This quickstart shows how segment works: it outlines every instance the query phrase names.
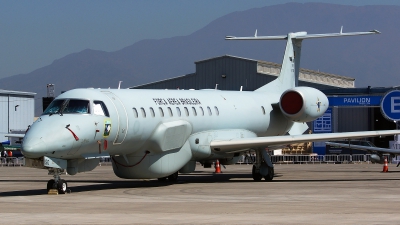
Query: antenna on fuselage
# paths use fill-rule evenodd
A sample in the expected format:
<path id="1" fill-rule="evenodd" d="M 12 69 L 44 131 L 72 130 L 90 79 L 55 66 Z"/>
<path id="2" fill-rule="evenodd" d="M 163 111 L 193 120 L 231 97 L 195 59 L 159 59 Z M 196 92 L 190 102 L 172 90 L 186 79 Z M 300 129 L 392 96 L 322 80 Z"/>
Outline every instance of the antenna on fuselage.
<path id="1" fill-rule="evenodd" d="M 124 81 L 119 81 L 118 89 L 120 89 L 121 83 Z"/>
<path id="2" fill-rule="evenodd" d="M 240 91 L 242 91 L 243 87 L 244 86 L 240 86 Z"/>
<path id="3" fill-rule="evenodd" d="M 217 85 L 216 83 L 215 90 L 217 90 L 218 83 Z"/>

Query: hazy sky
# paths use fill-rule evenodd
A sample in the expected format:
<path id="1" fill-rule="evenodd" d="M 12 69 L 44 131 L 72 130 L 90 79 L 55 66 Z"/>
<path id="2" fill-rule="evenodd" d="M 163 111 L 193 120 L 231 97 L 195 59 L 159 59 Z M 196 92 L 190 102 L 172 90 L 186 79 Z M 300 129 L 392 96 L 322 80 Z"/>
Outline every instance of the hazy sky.
<path id="1" fill-rule="evenodd" d="M 400 0 L 316 0 L 312 1 L 302 0 L 139 0 L 129 1 L 73 0 L 66 1 L 48 0 L 17 0 L 0 0 L 0 78 L 23 73 L 28 73 L 34 70 L 50 64 L 55 60 L 63 57 L 71 53 L 78 52 L 88 48 L 97 50 L 110 51 L 115 51 L 132 44 L 143 39 L 159 39 L 177 36 L 188 35 L 206 25 L 217 18 L 232 12 L 244 10 L 289 2 L 321 2 L 354 5 L 400 5 Z"/>

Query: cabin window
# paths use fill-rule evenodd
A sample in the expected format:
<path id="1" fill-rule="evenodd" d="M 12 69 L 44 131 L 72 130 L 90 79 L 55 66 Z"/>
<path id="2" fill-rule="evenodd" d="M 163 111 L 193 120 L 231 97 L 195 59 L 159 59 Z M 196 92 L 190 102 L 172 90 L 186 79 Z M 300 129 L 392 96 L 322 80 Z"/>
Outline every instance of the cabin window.
<path id="1" fill-rule="evenodd" d="M 138 118 L 138 113 L 136 109 L 137 108 L 133 108 L 134 117 L 137 118 Z"/>
<path id="2" fill-rule="evenodd" d="M 204 111 L 202 107 L 201 106 L 199 107 L 201 112 L 202 116 L 204 116 Z"/>
<path id="3" fill-rule="evenodd" d="M 192 107 L 193 115 L 196 116 L 197 116 L 197 113 L 195 107 Z"/>
<path id="4" fill-rule="evenodd" d="M 171 118 L 173 116 L 172 109 L 169 107 L 168 106 L 168 111 Z"/>
<path id="5" fill-rule="evenodd" d="M 162 108 L 160 106 L 159 108 L 159 112 L 161 117 L 164 117 L 164 113 Z"/>
<path id="6" fill-rule="evenodd" d="M 186 116 L 189 116 L 189 112 L 187 107 L 184 107 L 185 112 Z"/>
<path id="7" fill-rule="evenodd" d="M 219 115 L 219 111 L 217 107 L 215 106 L 214 105 L 215 112 L 217 116 Z"/>
<path id="8" fill-rule="evenodd" d="M 212 116 L 212 112 L 210 107 L 207 107 L 209 115 L 210 116 Z"/>
<path id="9" fill-rule="evenodd" d="M 176 107 L 177 114 L 180 118 L 181 116 L 181 112 L 179 107 Z"/>
<path id="10" fill-rule="evenodd" d="M 261 106 L 263 114 L 265 115 L 265 110 L 263 106 Z"/>
<path id="11" fill-rule="evenodd" d="M 102 101 L 100 101 L 94 100 L 93 103 L 93 111 L 94 115 L 98 115 L 105 116 L 109 117 L 109 113 L 106 106 L 105 105 Z"/>
<path id="12" fill-rule="evenodd" d="M 141 108 L 142 117 L 145 118 L 146 118 L 146 113 L 144 108 Z"/>
<path id="13" fill-rule="evenodd" d="M 150 107 L 150 112 L 153 118 L 154 116 L 155 118 L 155 113 L 152 107 Z"/>

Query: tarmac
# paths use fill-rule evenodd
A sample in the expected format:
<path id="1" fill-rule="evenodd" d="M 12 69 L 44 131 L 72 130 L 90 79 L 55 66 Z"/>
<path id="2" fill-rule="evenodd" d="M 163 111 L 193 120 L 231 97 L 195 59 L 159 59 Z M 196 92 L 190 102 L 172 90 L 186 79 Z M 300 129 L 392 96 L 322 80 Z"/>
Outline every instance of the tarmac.
<path id="1" fill-rule="evenodd" d="M 111 166 L 100 166 L 91 172 L 81 173 L 74 176 L 62 175 L 67 182 L 71 193 L 62 195 L 48 195 L 45 190 L 47 181 L 51 178 L 45 170 L 21 167 L 0 167 L 0 224 L 400 224 L 400 167 L 396 168 L 394 164 L 389 164 L 389 173 L 382 173 L 382 164 L 327 164 L 275 165 L 275 176 L 272 182 L 254 182 L 251 177 L 251 165 L 230 165 L 222 168 L 223 174 L 213 174 L 214 169 L 198 166 L 193 174 L 180 174 L 177 183 L 162 182 L 155 180 L 127 180 L 116 177 L 112 171 Z"/>

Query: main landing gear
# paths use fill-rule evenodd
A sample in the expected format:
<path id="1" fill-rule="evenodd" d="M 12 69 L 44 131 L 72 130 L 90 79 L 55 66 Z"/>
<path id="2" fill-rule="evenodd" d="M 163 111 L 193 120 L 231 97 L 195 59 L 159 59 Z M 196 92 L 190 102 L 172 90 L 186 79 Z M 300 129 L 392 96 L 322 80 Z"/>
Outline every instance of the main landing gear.
<path id="1" fill-rule="evenodd" d="M 47 184 L 47 191 L 48 193 L 50 189 L 57 189 L 58 193 L 61 194 L 65 194 L 67 191 L 68 186 L 66 181 L 62 179 L 60 179 L 60 175 L 65 171 L 62 169 L 51 168 L 50 170 L 49 168 L 49 175 L 53 175 L 54 179 L 49 180 Z"/>
<path id="2" fill-rule="evenodd" d="M 266 181 L 272 181 L 274 176 L 274 168 L 269 156 L 267 152 L 263 149 L 260 149 L 256 150 L 256 161 L 252 169 L 252 176 L 254 181 L 261 181 L 263 177 Z"/>
<path id="3" fill-rule="evenodd" d="M 167 180 L 171 182 L 176 182 L 178 178 L 178 171 L 166 177 L 158 178 L 159 181 L 167 181 Z"/>

